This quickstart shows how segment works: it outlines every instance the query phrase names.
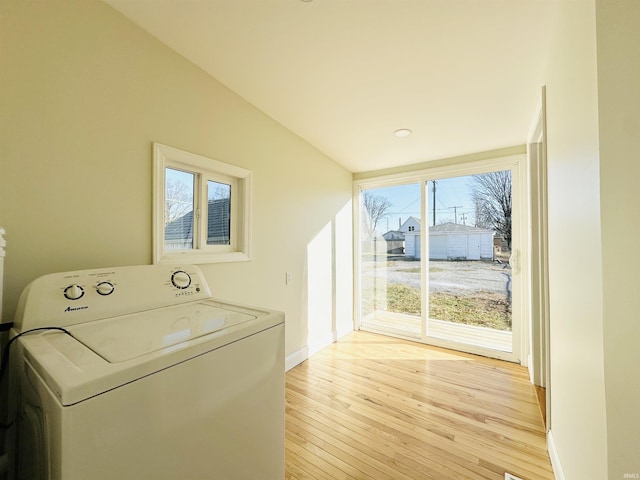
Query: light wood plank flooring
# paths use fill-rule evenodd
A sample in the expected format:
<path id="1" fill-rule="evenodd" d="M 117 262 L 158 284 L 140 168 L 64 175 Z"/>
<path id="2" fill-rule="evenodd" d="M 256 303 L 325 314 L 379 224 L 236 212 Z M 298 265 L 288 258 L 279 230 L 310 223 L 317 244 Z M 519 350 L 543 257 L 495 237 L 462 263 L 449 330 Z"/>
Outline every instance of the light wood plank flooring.
<path id="1" fill-rule="evenodd" d="M 545 445 L 545 435 L 534 388 L 530 383 L 526 369 L 514 364 L 456 352 L 366 332 L 354 332 L 287 372 L 286 439 L 286 479 L 391 479 L 395 480 L 420 479 L 504 479 L 505 470 L 525 480 L 554 479 Z"/>

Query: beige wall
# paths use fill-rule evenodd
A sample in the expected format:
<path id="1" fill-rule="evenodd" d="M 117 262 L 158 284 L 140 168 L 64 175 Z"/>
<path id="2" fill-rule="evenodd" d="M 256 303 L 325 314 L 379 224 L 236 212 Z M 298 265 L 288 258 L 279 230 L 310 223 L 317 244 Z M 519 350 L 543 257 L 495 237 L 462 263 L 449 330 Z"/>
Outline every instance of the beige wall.
<path id="1" fill-rule="evenodd" d="M 344 245 L 351 246 L 350 230 L 344 230 L 345 216 L 350 224 L 351 174 L 121 16 L 107 5 L 96 0 L 1 1 L 0 42 L 0 223 L 7 231 L 4 321 L 12 319 L 19 293 L 28 282 L 44 273 L 116 265 L 147 264 L 151 262 L 151 142 L 155 141 L 250 169 L 254 173 L 253 260 L 247 263 L 209 265 L 204 268 L 216 296 L 225 299 L 284 310 L 287 315 L 287 355 L 307 347 L 308 283 L 320 283 L 330 306 L 326 317 L 314 317 L 313 333 L 330 339 L 339 325 L 351 324 L 351 289 L 336 288 L 335 255 L 344 260 Z M 330 232 L 315 244 L 329 254 L 329 274 L 310 272 L 307 266 L 308 247 L 326 227 Z M 286 271 L 292 272 L 293 285 L 285 286 Z"/>
<path id="2" fill-rule="evenodd" d="M 640 259 L 637 254 L 640 231 L 640 25 L 640 3 L 636 0 L 596 0 L 597 19 L 598 87 L 600 138 L 600 186 L 602 223 L 605 381 L 606 391 L 609 470 L 609 479 L 621 479 L 626 474 L 640 474 L 640 315 L 636 302 L 640 280 Z"/>
<path id="3" fill-rule="evenodd" d="M 640 158 L 640 92 L 637 87 L 640 76 L 640 58 L 637 54 L 640 44 L 640 3 L 635 0 L 581 0 L 570 2 L 558 2 L 558 16 L 551 47 L 547 76 L 548 161 L 549 165 L 549 221 L 551 324 L 551 429 L 565 478 L 616 479 L 640 474 L 640 410 L 637 405 L 640 394 L 640 318 L 635 301 L 640 261 L 635 254 L 640 226 L 638 221 Z"/>
<path id="4" fill-rule="evenodd" d="M 557 22 L 554 29 L 546 78 L 547 91 L 548 159 L 548 206 L 551 363 L 551 431 L 566 479 L 607 479 L 607 430 L 605 412 L 604 358 L 603 351 L 602 256 L 599 186 L 599 162 L 595 9 L 594 0 L 558 2 Z"/>

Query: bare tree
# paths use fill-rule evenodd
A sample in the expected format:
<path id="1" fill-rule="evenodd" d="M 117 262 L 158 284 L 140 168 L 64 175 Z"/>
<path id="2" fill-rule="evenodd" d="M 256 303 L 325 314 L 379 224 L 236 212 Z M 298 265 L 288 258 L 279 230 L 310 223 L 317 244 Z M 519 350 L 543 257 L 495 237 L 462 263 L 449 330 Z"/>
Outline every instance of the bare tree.
<path id="1" fill-rule="evenodd" d="M 370 238 L 374 237 L 378 222 L 383 218 L 387 216 L 389 208 L 392 206 L 391 202 L 386 198 L 381 196 L 377 196 L 368 191 L 362 191 L 362 202 L 364 209 L 364 215 L 362 216 L 364 233 Z"/>
<path id="2" fill-rule="evenodd" d="M 224 199 L 229 199 L 231 195 L 231 185 L 223 183 L 209 181 L 208 186 L 208 201 L 210 202 L 215 200 Z"/>
<path id="3" fill-rule="evenodd" d="M 511 246 L 512 234 L 512 226 L 511 217 L 512 213 L 511 174 L 511 170 L 500 171 L 474 175 L 472 183 L 472 194 L 476 210 L 476 225 L 480 227 L 492 229 L 504 237 L 510 249 Z"/>
<path id="4" fill-rule="evenodd" d="M 183 216 L 188 213 L 193 211 L 193 198 L 192 187 L 177 179 L 167 179 L 165 195 L 165 225 Z"/>

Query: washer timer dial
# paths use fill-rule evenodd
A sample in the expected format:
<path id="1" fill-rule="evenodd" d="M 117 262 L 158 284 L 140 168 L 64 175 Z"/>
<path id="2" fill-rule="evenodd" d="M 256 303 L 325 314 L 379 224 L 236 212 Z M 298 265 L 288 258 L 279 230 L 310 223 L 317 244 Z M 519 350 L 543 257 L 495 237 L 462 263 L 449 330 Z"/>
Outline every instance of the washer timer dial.
<path id="1" fill-rule="evenodd" d="M 74 284 L 73 284 L 71 285 L 70 285 L 64 289 L 64 295 L 67 299 L 72 300 L 77 300 L 84 296 L 84 292 L 83 288 L 78 285 Z"/>
<path id="2" fill-rule="evenodd" d="M 173 286 L 180 289 L 184 289 L 188 288 L 191 284 L 191 279 L 190 275 L 186 272 L 181 270 L 178 270 L 172 274 L 171 278 L 171 282 Z"/>

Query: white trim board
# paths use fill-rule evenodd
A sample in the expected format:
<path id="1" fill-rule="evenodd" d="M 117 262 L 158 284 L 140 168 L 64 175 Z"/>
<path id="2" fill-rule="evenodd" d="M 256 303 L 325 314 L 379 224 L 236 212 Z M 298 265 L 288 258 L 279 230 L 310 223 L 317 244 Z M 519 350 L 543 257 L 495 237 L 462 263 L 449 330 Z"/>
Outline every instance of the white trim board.
<path id="1" fill-rule="evenodd" d="M 315 342 L 311 347 L 307 345 L 287 356 L 285 360 L 285 372 L 288 371 L 306 360 L 314 354 L 339 340 L 346 335 L 352 332 L 353 330 L 342 329 L 338 331 L 334 330 L 331 337 L 326 335 L 320 342 Z"/>
<path id="2" fill-rule="evenodd" d="M 549 431 L 547 435 L 547 448 L 549 455 L 554 475 L 557 480 L 566 480 L 560 461 L 560 459 L 554 439 L 551 431 Z"/>
<path id="3" fill-rule="evenodd" d="M 290 370 L 304 361 L 309 358 L 309 351 L 307 346 L 304 347 L 294 352 L 286 357 L 285 362 L 285 372 Z"/>

